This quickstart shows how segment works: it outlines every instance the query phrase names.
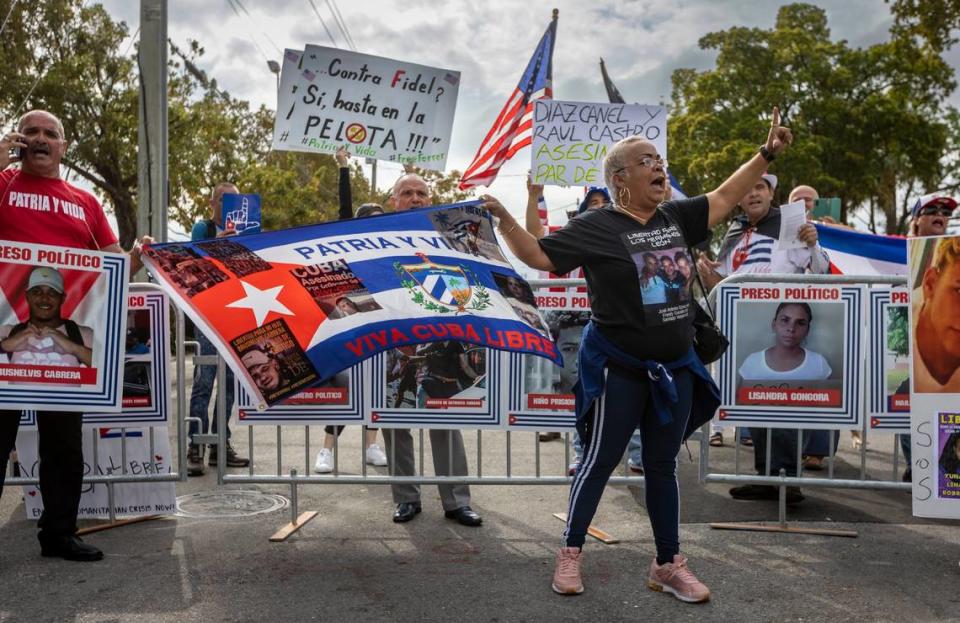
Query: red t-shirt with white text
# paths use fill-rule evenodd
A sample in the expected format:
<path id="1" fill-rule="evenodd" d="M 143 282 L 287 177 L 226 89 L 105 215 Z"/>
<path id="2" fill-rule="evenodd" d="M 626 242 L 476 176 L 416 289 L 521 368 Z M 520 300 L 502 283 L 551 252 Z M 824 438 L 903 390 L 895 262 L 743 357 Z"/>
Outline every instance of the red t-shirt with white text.
<path id="1" fill-rule="evenodd" d="M 41 177 L 25 173 L 14 167 L 0 172 L 0 239 L 21 242 L 97 250 L 115 244 L 118 240 L 110 225 L 100 204 L 92 194 L 57 178 Z"/>

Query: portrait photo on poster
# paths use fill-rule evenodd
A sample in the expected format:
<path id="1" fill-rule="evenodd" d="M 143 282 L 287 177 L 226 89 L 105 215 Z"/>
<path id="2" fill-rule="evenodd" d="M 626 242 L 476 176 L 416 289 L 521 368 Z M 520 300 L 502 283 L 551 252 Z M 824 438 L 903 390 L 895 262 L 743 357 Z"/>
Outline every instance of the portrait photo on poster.
<path id="1" fill-rule="evenodd" d="M 347 262 L 343 260 L 333 260 L 326 262 L 293 268 L 290 272 L 311 296 L 315 302 L 331 320 L 343 318 L 356 314 L 381 309 L 366 287 L 354 273 Z"/>
<path id="2" fill-rule="evenodd" d="M 913 389 L 915 393 L 960 393 L 960 287 L 960 236 L 910 240 L 911 288 L 911 321 Z"/>
<path id="3" fill-rule="evenodd" d="M 909 412 L 910 406 L 910 368 L 909 364 L 910 342 L 910 332 L 907 305 L 891 305 L 886 308 L 885 320 L 885 338 L 883 354 L 884 385 L 888 412 Z"/>
<path id="4" fill-rule="evenodd" d="M 960 413 L 938 413 L 938 445 L 939 451 L 937 456 L 938 470 L 938 494 L 940 498 L 950 499 L 960 503 Z"/>
<path id="5" fill-rule="evenodd" d="M 541 358 L 528 356 L 524 358 L 524 380 L 525 408 L 532 410 L 573 410 L 574 395 L 573 388 L 578 378 L 578 365 L 577 356 L 584 329 L 592 314 L 588 311 L 558 310 L 549 310 L 543 314 L 564 363 L 563 368 Z"/>
<path id="6" fill-rule="evenodd" d="M 736 403 L 742 405 L 785 404 L 828 407 L 841 405 L 844 373 L 845 306 L 842 302 L 830 303 L 737 301 L 734 355 L 737 377 Z M 803 390 L 790 393 L 783 390 Z"/>
<path id="7" fill-rule="evenodd" d="M 128 311 L 127 327 L 125 341 L 123 387 L 123 404 L 124 408 L 135 407 L 151 407 L 154 401 L 152 384 L 153 366 L 151 330 L 152 326 L 151 309 L 143 309 L 132 309 Z"/>
<path id="8" fill-rule="evenodd" d="M 453 250 L 463 253 L 483 257 L 490 260 L 505 262 L 507 261 L 498 246 L 489 214 L 482 208 L 478 206 L 463 206 L 444 210 L 435 211 L 430 214 L 430 219 L 435 229 L 444 239 Z"/>
<path id="9" fill-rule="evenodd" d="M 492 275 L 499 291 L 506 301 L 521 320 L 545 336 L 549 335 L 547 328 L 536 305 L 536 300 L 532 289 L 525 281 L 518 277 L 492 271 Z"/>
<path id="10" fill-rule="evenodd" d="M 386 353 L 386 407 L 394 409 L 423 409 L 478 408 L 484 406 L 487 394 L 486 385 L 487 349 L 467 343 L 452 341 L 440 341 L 396 348 Z"/>
<path id="11" fill-rule="evenodd" d="M 26 308 L 25 318 L 19 322 L 16 315 L 7 314 L 7 324 L 0 325 L 0 362 L 25 366 L 80 368 L 93 368 L 94 356 L 94 329 L 71 319 L 72 313 L 65 310 L 77 307 L 78 301 L 68 300 L 70 280 L 62 271 L 55 268 L 43 266 L 33 268 L 20 292 L 14 293 L 14 300 L 10 312 L 21 304 L 17 299 L 22 297 Z M 75 294 L 74 298 L 84 296 Z"/>

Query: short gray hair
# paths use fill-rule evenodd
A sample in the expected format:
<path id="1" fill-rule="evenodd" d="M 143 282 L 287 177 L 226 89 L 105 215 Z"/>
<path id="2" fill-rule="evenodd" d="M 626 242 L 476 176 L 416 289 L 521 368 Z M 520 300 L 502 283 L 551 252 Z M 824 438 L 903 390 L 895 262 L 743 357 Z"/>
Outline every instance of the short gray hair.
<path id="1" fill-rule="evenodd" d="M 615 205 L 619 205 L 617 198 L 617 189 L 613 183 L 613 176 L 627 166 L 626 157 L 626 148 L 630 145 L 636 142 L 650 142 L 641 136 L 634 135 L 624 138 L 617 142 L 608 150 L 603 162 L 604 179 L 612 201 Z"/>
<path id="2" fill-rule="evenodd" d="M 31 115 L 38 114 L 43 114 L 48 116 L 54 120 L 61 139 L 65 139 L 65 134 L 63 126 L 59 118 L 48 111 L 40 109 L 34 109 L 23 114 L 19 119 L 17 125 L 17 131 L 21 133 L 24 126 L 25 119 Z"/>
<path id="3" fill-rule="evenodd" d="M 390 195 L 392 197 L 396 197 L 396 193 L 397 189 L 401 182 L 408 178 L 416 178 L 422 182 L 427 186 L 428 192 L 430 192 L 430 188 L 425 179 L 420 175 L 416 173 L 405 173 L 399 177 L 391 188 Z"/>

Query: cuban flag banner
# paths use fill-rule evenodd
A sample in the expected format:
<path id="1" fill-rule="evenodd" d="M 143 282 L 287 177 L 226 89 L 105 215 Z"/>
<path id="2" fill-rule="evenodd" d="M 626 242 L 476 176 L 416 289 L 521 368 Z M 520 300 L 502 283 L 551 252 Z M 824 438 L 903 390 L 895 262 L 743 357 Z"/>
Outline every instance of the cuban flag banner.
<path id="1" fill-rule="evenodd" d="M 345 220 L 271 232 L 193 242 L 148 245 L 143 254 L 146 267 L 176 303 L 211 340 L 258 406 L 272 405 L 286 397 L 324 381 L 374 355 L 397 347 L 451 339 L 496 349 L 539 355 L 559 364 L 561 360 L 539 313 L 531 287 L 514 271 L 497 244 L 490 215 L 474 201 L 366 218 Z"/>
<path id="2" fill-rule="evenodd" d="M 828 252 L 831 261 L 830 268 L 832 274 L 869 275 L 907 275 L 906 238 L 868 234 L 841 227 L 820 224 L 816 224 L 820 246 Z"/>

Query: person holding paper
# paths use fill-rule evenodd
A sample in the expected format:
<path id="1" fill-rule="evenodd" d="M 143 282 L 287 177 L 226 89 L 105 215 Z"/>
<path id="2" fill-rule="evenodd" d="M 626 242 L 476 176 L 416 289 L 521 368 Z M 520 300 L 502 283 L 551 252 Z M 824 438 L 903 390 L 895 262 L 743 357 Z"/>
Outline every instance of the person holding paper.
<path id="1" fill-rule="evenodd" d="M 199 476 L 204 474 L 204 446 L 192 441 L 195 434 L 218 433 L 218 398 L 214 398 L 212 423 L 209 413 L 209 406 L 216 378 L 217 366 L 208 364 L 195 365 L 189 407 L 191 419 L 189 425 L 190 442 L 188 446 L 187 463 L 187 476 Z M 195 241 L 221 238 L 236 234 L 235 230 L 222 230 L 223 219 L 222 208 L 224 194 L 239 194 L 237 186 L 229 182 L 220 182 L 214 186 L 209 200 L 210 218 L 197 221 L 191 231 L 191 240 Z M 230 441 L 232 432 L 229 426 L 229 420 L 232 414 L 234 399 L 234 375 L 228 366 L 225 371 L 225 408 L 227 416 L 227 433 L 226 466 L 235 468 L 249 466 L 249 459 L 238 454 Z M 217 354 L 216 347 L 199 328 L 194 326 L 194 336 L 199 346 L 197 354 L 204 356 Z M 217 466 L 217 446 L 210 444 L 208 457 L 209 465 Z"/>
<path id="2" fill-rule="evenodd" d="M 562 273 L 582 266 L 591 296 L 592 319 L 583 332 L 579 357 L 580 382 L 576 386 L 577 426 L 586 444 L 583 462 L 572 483 L 564 546 L 557 553 L 552 589 L 559 594 L 578 594 L 584 590 L 580 570 L 585 535 L 611 472 L 619 462 L 635 427 L 640 426 L 643 438 L 643 465 L 646 476 L 646 502 L 657 551 L 649 566 L 648 585 L 652 590 L 667 592 L 686 602 L 708 601 L 711 591 L 697 579 L 680 553 L 677 455 L 684 439 L 712 417 L 720 403 L 718 389 L 693 349 L 693 309 L 689 302 L 679 305 L 646 301 L 640 287 L 644 253 L 673 253 L 708 240 L 711 228 L 724 220 L 761 175 L 768 164 L 793 140 L 789 130 L 779 126 L 779 109 L 774 108 L 768 138 L 757 153 L 714 191 L 691 199 L 663 202 L 668 182 L 664 161 L 653 144 L 636 135 L 616 142 L 604 159 L 604 177 L 614 203 L 572 219 L 565 227 L 538 240 L 523 229 L 498 201 L 486 194 L 484 206 L 499 220 L 500 233 L 518 259 L 534 269 Z"/>
<path id="3" fill-rule="evenodd" d="M 724 239 L 716 263 L 701 255 L 696 264 L 706 287 L 712 288 L 726 275 L 745 273 L 780 274 L 829 273 L 829 255 L 819 246 L 816 226 L 806 222 L 798 230 L 797 236 L 806 245 L 801 248 L 778 248 L 780 229 L 780 209 L 771 206 L 777 186 L 777 176 L 765 172 L 762 177 L 738 202 L 742 212 L 733 221 Z M 751 438 L 757 452 L 765 457 L 765 429 L 755 429 L 763 438 L 758 441 L 751 428 Z M 711 426 L 711 440 L 719 439 L 721 443 L 725 427 L 714 422 Z M 795 449 L 796 432 L 778 428 L 773 433 L 774 437 L 793 435 Z M 796 461 L 794 456 L 788 474 L 796 475 Z M 735 487 L 739 494 L 747 495 L 754 490 Z M 791 464 L 791 457 L 776 457 L 786 464 Z"/>
<path id="4" fill-rule="evenodd" d="M 92 194 L 60 178 L 60 165 L 67 147 L 63 126 L 57 117 L 45 110 L 31 110 L 19 118 L 16 130 L 0 135 L 0 239 L 25 243 L 42 244 L 117 253 L 124 253 L 101 205 Z M 76 535 L 76 525 L 84 473 L 82 446 L 82 413 L 44 410 L 36 413 L 39 434 L 40 486 L 44 509 L 37 526 L 42 555 L 76 561 L 98 561 L 104 556 L 98 548 L 82 542 Z M 15 445 L 21 414 L 20 410 L 0 410 L 0 493 L 2 493 L 8 458 Z M 142 265 L 140 259 L 140 245 L 153 241 L 148 235 L 135 243 L 130 253 L 130 274 L 136 273 Z M 60 206 L 57 210 L 33 209 L 41 205 Z M 56 278 L 44 280 L 49 288 Z M 85 354 L 76 348 L 81 359 Z M 19 169 L 10 165 L 20 163 Z"/>

